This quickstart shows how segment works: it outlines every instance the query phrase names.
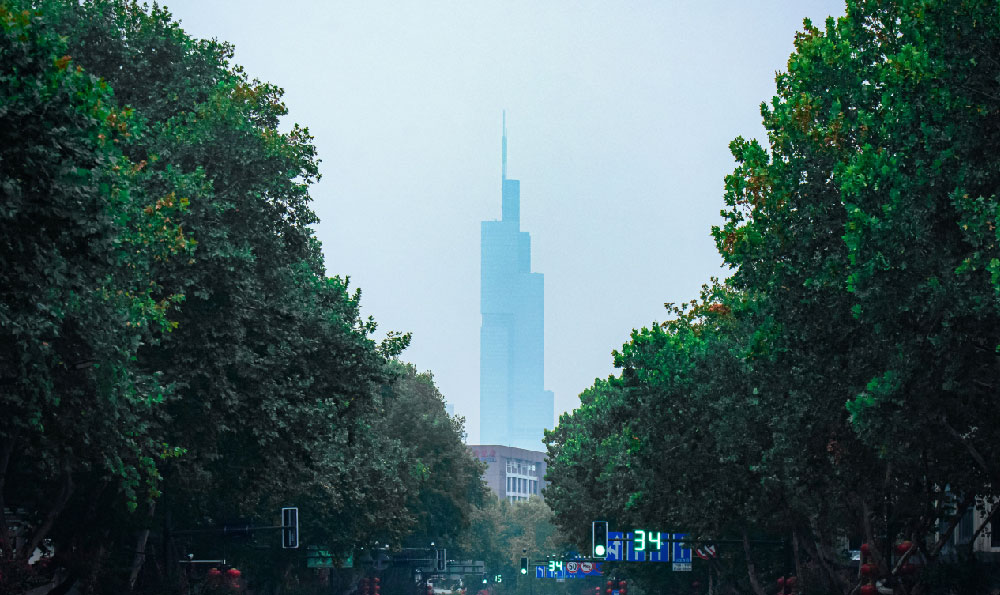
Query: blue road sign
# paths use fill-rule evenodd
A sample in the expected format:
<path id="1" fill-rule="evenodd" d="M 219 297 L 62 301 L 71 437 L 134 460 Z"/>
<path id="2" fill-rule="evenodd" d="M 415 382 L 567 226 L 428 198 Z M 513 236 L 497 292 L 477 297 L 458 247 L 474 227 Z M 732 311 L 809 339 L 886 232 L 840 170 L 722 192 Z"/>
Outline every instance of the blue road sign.
<path id="1" fill-rule="evenodd" d="M 535 578 L 573 579 L 577 578 L 596 577 L 603 576 L 602 566 L 602 562 L 590 562 L 568 561 L 563 563 L 561 567 L 557 566 L 558 570 L 550 570 L 546 565 L 535 565 Z"/>
<path id="2" fill-rule="evenodd" d="M 623 533 L 619 531 L 608 531 L 608 544 L 607 561 L 622 561 L 624 558 L 624 545 L 622 539 Z"/>
<path id="3" fill-rule="evenodd" d="M 633 532 L 608 531 L 608 561 L 653 562 L 673 562 L 672 569 L 680 571 L 691 570 L 692 558 L 692 550 L 682 542 L 689 537 L 689 533 L 663 533 L 663 545 L 658 551 L 647 549 L 643 551 L 635 551 Z"/>
<path id="4" fill-rule="evenodd" d="M 672 570 L 677 571 L 688 571 L 692 570 L 692 550 L 683 543 L 690 535 L 686 533 L 675 533 L 671 535 L 672 541 L 672 559 L 673 563 Z"/>

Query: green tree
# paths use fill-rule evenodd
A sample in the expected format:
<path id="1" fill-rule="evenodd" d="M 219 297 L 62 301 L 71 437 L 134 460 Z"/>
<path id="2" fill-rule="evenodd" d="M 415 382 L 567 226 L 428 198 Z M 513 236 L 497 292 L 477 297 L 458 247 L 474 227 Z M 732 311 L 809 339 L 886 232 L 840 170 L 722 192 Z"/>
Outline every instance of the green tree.
<path id="1" fill-rule="evenodd" d="M 482 477 L 484 466 L 475 459 L 464 445 L 464 422 L 462 418 L 449 416 L 445 409 L 444 398 L 434 384 L 432 374 L 419 372 L 411 365 L 390 361 L 390 369 L 394 376 L 384 415 L 377 431 L 396 436 L 405 453 L 398 474 L 408 479 L 405 504 L 408 511 L 415 516 L 404 541 L 416 547 L 432 542 L 444 545 L 455 541 L 462 530 L 468 525 L 473 506 L 482 502 L 487 493 Z"/>
<path id="2" fill-rule="evenodd" d="M 23 290 L 12 280 L 4 308 L 40 303 L 50 319 L 30 320 L 38 313 L 4 310 L 12 328 L 39 326 L 9 344 L 17 348 L 4 356 L 4 379 L 35 392 L 54 383 L 37 374 L 44 365 L 88 363 L 86 372 L 57 370 L 63 383 L 42 397 L 16 393 L 11 405 L 23 407 L 9 432 L 5 419 L 3 445 L 18 480 L 1 491 L 14 504 L 39 512 L 38 501 L 57 502 L 68 512 L 50 514 L 58 564 L 78 569 L 71 578 L 103 592 L 173 584 L 180 549 L 201 548 L 208 554 L 228 546 L 216 538 L 169 537 L 176 530 L 215 527 L 238 516 L 273 525 L 278 507 L 294 502 L 302 507 L 304 538 L 326 541 L 338 551 L 348 551 L 397 519 L 418 514 L 404 510 L 416 486 L 398 473 L 397 461 L 410 454 L 382 425 L 391 377 L 385 361 L 406 346 L 409 336 L 391 336 L 380 345 L 371 339 L 376 323 L 359 315 L 360 292 L 350 290 L 347 278 L 327 277 L 308 204 L 310 184 L 318 178 L 318 161 L 307 129 L 277 130 L 284 109 L 279 88 L 250 79 L 230 62 L 231 46 L 189 38 L 164 9 L 121 0 L 87 2 L 12 0 L 4 6 L 6 43 L 34 66 L 5 70 L 6 133 L 34 114 L 56 119 L 14 134 L 4 150 L 4 192 L 20 192 L 18 184 L 39 177 L 33 202 L 5 201 L 5 229 L 23 240 L 21 252 L 7 256 L 4 272 L 22 276 Z M 58 415 L 55 406 L 71 404 L 76 374 L 91 374 L 107 407 L 85 403 L 83 416 Z M 253 581 L 279 583 L 296 560 L 287 552 L 261 562 Z M 29 438 L 52 442 L 44 448 L 65 453 L 96 450 L 91 459 L 62 473 L 60 457 L 39 457 Z M 58 322 L 63 337 L 82 328 L 65 356 L 49 338 Z M 38 227 L 35 238 L 25 222 L 45 215 L 60 225 Z M 28 267 L 54 271 L 55 279 L 28 279 Z M 74 485 L 73 496 L 41 498 L 44 491 L 58 496 L 60 485 Z M 36 360 L 14 365 L 22 350 L 41 352 Z M 36 200 L 50 187 L 65 204 Z M 65 324 L 60 309 L 79 301 Z M 164 564 L 145 565 L 147 549 Z M 167 528 L 154 542 L 148 539 L 153 528 Z M 119 493 L 139 511 L 130 514 Z M 17 153 L 36 160 L 20 164 Z M 45 182 L 45 174 L 68 171 Z M 42 93 L 21 93 L 25 85 Z M 39 495 L 21 493 L 30 485 Z"/>
<path id="3" fill-rule="evenodd" d="M 975 2 L 850 2 L 844 19 L 828 21 L 825 34 L 809 24 L 798 37 L 788 72 L 778 76 L 778 97 L 762 111 L 770 140 L 770 156 L 752 142 L 734 145 L 741 167 L 726 185 L 731 190 L 727 225 L 715 232 L 725 258 L 736 270 L 735 284 L 766 295 L 788 350 L 786 369 L 801 369 L 813 378 L 814 387 L 801 393 L 816 413 L 847 400 L 851 435 L 831 427 L 829 448 L 837 455 L 866 450 L 872 463 L 858 467 L 853 486 L 870 485 L 847 494 L 869 541 L 877 531 L 912 538 L 934 559 L 944 541 L 927 537 L 937 525 L 954 528 L 939 491 L 946 486 L 961 498 L 960 513 L 976 499 L 993 497 L 996 471 L 988 462 L 995 442 L 980 430 L 994 425 L 989 398 L 997 369 L 998 322 L 997 279 L 990 268 L 996 253 L 995 213 L 998 207 L 990 146 L 996 119 L 996 97 L 984 91 L 996 75 L 996 63 L 981 58 L 997 49 L 997 14 L 992 4 Z M 874 531 L 876 501 L 889 524 Z M 827 295 L 820 300 L 802 299 L 810 288 Z M 883 481 L 863 481 L 864 472 Z"/>
<path id="4" fill-rule="evenodd" d="M 184 202 L 176 196 L 192 183 L 191 178 L 167 171 L 153 171 L 125 155 L 120 147 L 144 132 L 143 122 L 129 110 L 117 107 L 111 88 L 72 60 L 65 41 L 40 15 L 0 3 L 0 98 L 0 227 L 5 240 L 0 248 L 0 401 L 4 419 L 0 431 L 0 547 L 5 578 L 21 574 L 16 568 L 51 534 L 71 499 L 80 492 L 80 476 L 101 476 L 105 484 L 114 483 L 112 498 L 124 509 L 157 492 L 157 459 L 172 454 L 149 423 L 166 390 L 161 375 L 132 364 L 142 345 L 155 343 L 175 325 L 167 317 L 170 306 L 182 297 L 155 281 L 159 262 L 189 253 L 192 241 L 173 219 L 183 214 Z M 11 526 L 3 511 L 7 505 L 25 510 L 15 542 L 11 543 Z"/>
<path id="5" fill-rule="evenodd" d="M 844 537 L 873 543 L 882 572 L 898 574 L 900 561 L 885 557 L 895 539 L 913 539 L 933 567 L 960 516 L 970 505 L 995 498 L 993 394 L 998 370 L 997 201 L 993 144 L 997 126 L 997 96 L 987 91 L 997 76 L 997 12 L 986 2 L 849 2 L 844 18 L 827 21 L 825 33 L 807 21 L 769 105 L 761 106 L 769 147 L 738 138 L 731 146 L 739 166 L 726 180 L 724 223 L 713 230 L 721 254 L 734 273 L 724 284 L 712 287 L 689 309 L 674 310 L 668 323 L 637 331 L 615 359 L 622 376 L 597 383 L 549 437 L 551 497 L 560 524 L 570 525 L 573 513 L 599 511 L 619 523 L 641 518 L 683 523 L 705 537 L 782 537 L 791 544 L 796 570 L 811 592 L 849 592 L 857 583 L 836 551 Z M 769 577 L 759 552 L 744 547 L 747 586 L 761 594 Z M 615 502 L 585 489 L 595 481 L 614 481 L 628 496 Z M 705 502 L 700 512 L 687 502 Z"/>
<path id="6" fill-rule="evenodd" d="M 522 578 L 520 574 L 520 558 L 525 555 L 532 561 L 561 559 L 573 551 L 573 547 L 554 523 L 553 510 L 540 498 L 532 497 L 528 501 L 513 503 L 491 496 L 473 510 L 470 525 L 461 540 L 460 552 L 465 556 L 483 561 L 491 590 L 495 593 L 539 594 L 550 593 L 570 593 L 570 584 L 565 588 L 552 582 L 535 582 L 533 568 L 529 572 L 529 576 Z M 469 591 L 478 591 L 481 584 L 477 584 L 480 577 L 470 577 Z M 503 578 L 501 583 L 495 584 L 492 578 L 500 574 Z"/>

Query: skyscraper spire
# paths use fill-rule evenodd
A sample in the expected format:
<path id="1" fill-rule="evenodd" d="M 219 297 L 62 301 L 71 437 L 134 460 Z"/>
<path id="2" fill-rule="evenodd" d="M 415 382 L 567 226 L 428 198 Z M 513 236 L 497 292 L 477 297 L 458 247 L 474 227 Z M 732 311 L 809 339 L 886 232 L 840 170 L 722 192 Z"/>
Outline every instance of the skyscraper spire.
<path id="1" fill-rule="evenodd" d="M 507 178 L 507 146 L 506 123 L 505 110 L 503 110 L 502 138 L 502 179 L 504 182 Z"/>
<path id="2" fill-rule="evenodd" d="M 481 439 L 483 444 L 508 445 L 523 449 L 537 450 L 546 428 L 552 427 L 554 416 L 553 394 L 544 389 L 544 276 L 531 271 L 531 236 L 520 228 L 520 180 L 508 178 L 506 114 L 504 110 L 502 117 L 502 179 L 500 220 L 483 221 L 481 225 L 481 305 L 482 323 L 480 341 L 480 407 Z"/>

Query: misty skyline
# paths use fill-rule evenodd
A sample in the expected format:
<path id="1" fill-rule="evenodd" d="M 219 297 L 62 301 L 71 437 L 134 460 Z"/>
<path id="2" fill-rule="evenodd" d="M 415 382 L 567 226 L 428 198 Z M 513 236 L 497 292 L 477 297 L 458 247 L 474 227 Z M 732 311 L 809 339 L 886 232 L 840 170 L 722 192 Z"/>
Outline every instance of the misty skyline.
<path id="1" fill-rule="evenodd" d="M 511 142 L 509 177 L 523 180 L 521 226 L 532 231 L 533 269 L 545 272 L 545 386 L 556 393 L 556 414 L 576 406 L 578 394 L 598 378 L 613 373 L 611 351 L 627 341 L 630 330 L 665 318 L 663 303 L 691 300 L 710 276 L 726 276 L 708 230 L 719 221 L 724 178 L 734 167 L 727 145 L 735 136 L 763 137 L 758 105 L 774 94 L 774 72 L 783 69 L 804 16 L 821 25 L 826 16 L 843 14 L 843 2 L 688 2 L 606 5 L 595 3 L 282 3 L 219 1 L 208 4 L 186 0 L 165 3 L 189 34 L 234 42 L 235 58 L 251 75 L 283 87 L 289 112 L 283 124 L 302 123 L 315 135 L 324 177 L 312 190 L 329 275 L 346 275 L 363 291 L 362 308 L 379 322 L 381 331 L 412 331 L 415 339 L 402 358 L 433 374 L 442 392 L 466 420 L 470 443 L 479 443 L 479 222 L 497 217 L 500 113 L 506 108 Z"/>

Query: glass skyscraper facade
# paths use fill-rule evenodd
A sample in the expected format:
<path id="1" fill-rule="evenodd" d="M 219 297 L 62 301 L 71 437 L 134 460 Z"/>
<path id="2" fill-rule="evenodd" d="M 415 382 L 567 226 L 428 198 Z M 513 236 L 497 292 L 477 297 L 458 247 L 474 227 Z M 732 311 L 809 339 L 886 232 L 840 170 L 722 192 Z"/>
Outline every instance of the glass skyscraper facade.
<path id="1" fill-rule="evenodd" d="M 544 390 L 544 286 L 542 273 L 531 273 L 530 235 L 520 229 L 520 180 L 507 179 L 507 137 L 504 117 L 502 141 L 501 219 L 481 222 L 481 283 L 480 420 L 481 443 L 510 446 L 537 451 L 542 450 L 543 429 L 553 427 L 554 415 L 553 392 Z"/>

